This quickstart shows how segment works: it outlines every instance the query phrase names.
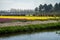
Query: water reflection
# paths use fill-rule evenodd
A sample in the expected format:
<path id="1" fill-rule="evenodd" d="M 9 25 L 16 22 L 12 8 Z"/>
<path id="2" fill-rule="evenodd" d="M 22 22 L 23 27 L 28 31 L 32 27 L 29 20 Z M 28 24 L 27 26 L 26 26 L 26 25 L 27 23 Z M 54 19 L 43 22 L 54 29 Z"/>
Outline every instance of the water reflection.
<path id="1" fill-rule="evenodd" d="M 57 33 L 60 37 L 60 31 L 56 31 L 56 35 Z"/>
<path id="2" fill-rule="evenodd" d="M 56 31 L 52 31 L 54 32 L 41 32 L 29 34 L 23 34 L 11 36 L 5 37 L 0 37 L 0 40 L 60 40 L 60 35 L 56 34 Z"/>

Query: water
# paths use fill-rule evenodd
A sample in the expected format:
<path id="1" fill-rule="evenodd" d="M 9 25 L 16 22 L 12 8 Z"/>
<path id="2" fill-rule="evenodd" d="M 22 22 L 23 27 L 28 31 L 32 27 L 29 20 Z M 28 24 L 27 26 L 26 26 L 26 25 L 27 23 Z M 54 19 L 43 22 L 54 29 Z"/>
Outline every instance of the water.
<path id="1" fill-rule="evenodd" d="M 56 34 L 56 31 L 52 31 L 54 32 L 42 32 L 36 33 L 26 34 L 22 34 L 11 36 L 4 37 L 0 37 L 0 40 L 60 40 L 60 34 Z"/>

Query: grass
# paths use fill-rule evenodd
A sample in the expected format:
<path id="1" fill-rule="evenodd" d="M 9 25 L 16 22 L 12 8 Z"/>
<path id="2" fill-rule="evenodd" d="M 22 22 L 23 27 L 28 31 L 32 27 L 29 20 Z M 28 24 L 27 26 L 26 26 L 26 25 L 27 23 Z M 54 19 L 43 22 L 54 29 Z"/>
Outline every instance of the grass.
<path id="1" fill-rule="evenodd" d="M 60 29 L 60 22 L 58 23 L 54 23 L 42 24 L 31 25 L 19 26 L 14 26 L 4 27 L 0 27 L 0 35 L 7 34 L 20 33 L 32 32 L 45 30 L 51 30 L 56 29 Z"/>

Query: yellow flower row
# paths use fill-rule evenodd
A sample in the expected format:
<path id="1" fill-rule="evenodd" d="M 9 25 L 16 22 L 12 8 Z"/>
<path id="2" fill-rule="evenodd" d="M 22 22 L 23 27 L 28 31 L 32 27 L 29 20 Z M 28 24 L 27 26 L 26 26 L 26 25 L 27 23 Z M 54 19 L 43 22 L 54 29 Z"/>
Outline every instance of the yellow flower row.
<path id="1" fill-rule="evenodd" d="M 32 20 L 39 19 L 44 19 L 42 20 L 46 19 L 50 19 L 58 18 L 60 17 L 54 17 L 42 16 L 44 17 L 38 16 L 0 16 L 0 18 L 4 18 L 15 19 L 28 19 Z"/>

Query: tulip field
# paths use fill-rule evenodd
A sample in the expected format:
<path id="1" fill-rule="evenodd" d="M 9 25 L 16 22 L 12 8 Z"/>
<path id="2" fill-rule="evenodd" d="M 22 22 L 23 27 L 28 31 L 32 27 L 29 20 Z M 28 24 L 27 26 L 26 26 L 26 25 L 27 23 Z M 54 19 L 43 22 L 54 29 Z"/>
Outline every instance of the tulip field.
<path id="1" fill-rule="evenodd" d="M 49 16 L 51 17 L 47 16 L 0 16 L 0 18 L 7 19 L 22 19 L 33 20 L 37 20 L 35 19 L 42 20 L 40 19 L 44 20 L 47 19 L 45 20 L 50 19 L 59 19 L 60 17 L 53 17 Z"/>
<path id="2" fill-rule="evenodd" d="M 53 20 L 60 19 L 60 17 L 56 17 L 55 15 L 55 17 L 49 16 L 0 16 L 0 21 L 4 21 L 13 20 Z"/>

